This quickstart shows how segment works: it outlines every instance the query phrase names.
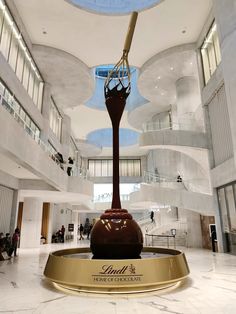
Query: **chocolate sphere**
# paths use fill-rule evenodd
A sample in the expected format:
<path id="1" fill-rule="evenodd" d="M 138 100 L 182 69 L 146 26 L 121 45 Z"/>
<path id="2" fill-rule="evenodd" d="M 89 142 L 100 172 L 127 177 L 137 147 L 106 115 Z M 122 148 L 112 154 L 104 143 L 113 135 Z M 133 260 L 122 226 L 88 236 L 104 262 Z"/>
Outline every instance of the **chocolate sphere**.
<path id="1" fill-rule="evenodd" d="M 96 223 L 93 228 L 91 232 L 91 243 L 90 247 L 93 254 L 93 258 L 102 259 L 129 259 L 140 258 L 140 254 L 143 246 L 143 239 L 142 232 L 139 226 L 132 217 L 126 210 L 122 209 L 112 209 L 110 210 L 106 210 L 105 212 Z"/>

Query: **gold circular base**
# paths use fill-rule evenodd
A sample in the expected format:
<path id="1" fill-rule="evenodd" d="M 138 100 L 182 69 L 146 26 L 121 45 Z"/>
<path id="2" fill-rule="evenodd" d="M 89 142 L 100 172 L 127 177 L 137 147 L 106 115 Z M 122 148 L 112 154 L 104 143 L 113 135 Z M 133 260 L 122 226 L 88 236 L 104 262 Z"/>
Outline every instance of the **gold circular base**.
<path id="1" fill-rule="evenodd" d="M 92 259 L 85 258 L 83 254 L 91 253 L 89 248 L 79 248 L 62 250 L 50 253 L 44 272 L 45 277 L 54 283 L 57 288 L 64 291 L 76 291 L 98 293 L 134 293 L 152 291 L 171 287 L 186 278 L 189 273 L 189 268 L 184 253 L 177 250 L 152 247 L 144 247 L 142 252 L 153 254 L 153 256 L 145 258 L 135 259 L 110 260 Z M 73 256 L 75 254 L 80 254 L 81 256 Z"/>

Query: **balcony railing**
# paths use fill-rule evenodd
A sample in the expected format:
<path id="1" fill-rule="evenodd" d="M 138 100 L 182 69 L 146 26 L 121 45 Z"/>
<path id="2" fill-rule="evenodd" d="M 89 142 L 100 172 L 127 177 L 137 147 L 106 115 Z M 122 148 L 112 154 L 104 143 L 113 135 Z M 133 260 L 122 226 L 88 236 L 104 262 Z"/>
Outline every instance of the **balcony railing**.
<path id="1" fill-rule="evenodd" d="M 77 176 L 81 177 L 85 179 L 88 179 L 89 175 L 88 170 L 84 168 L 69 164 L 63 163 L 60 162 L 55 155 L 55 151 L 53 151 L 50 145 L 41 140 L 38 133 L 33 130 L 32 129 L 15 110 L 11 102 L 4 98 L 4 96 L 0 94 L 0 105 L 2 105 L 13 117 L 23 128 L 26 132 L 44 151 L 55 163 L 59 165 L 59 166 L 62 171 L 66 171 L 67 167 L 72 167 L 71 175 L 73 176 Z"/>
<path id="2" fill-rule="evenodd" d="M 178 122 L 164 121 L 148 122 L 143 124 L 142 128 L 144 133 L 148 132 L 166 130 L 176 130 L 195 131 L 204 132 L 203 127 L 204 123 L 203 122 L 195 119 L 182 119 Z"/>
<path id="3" fill-rule="evenodd" d="M 105 194 L 101 194 L 94 197 L 93 202 L 97 203 L 104 202 L 111 202 L 112 200 L 112 193 L 103 193 Z M 121 194 L 120 196 L 120 200 L 123 201 L 129 201 L 130 199 L 130 195 L 128 194 Z"/>
<path id="4" fill-rule="evenodd" d="M 176 177 L 166 176 L 161 175 L 153 173 L 148 171 L 144 171 L 143 180 L 146 183 L 153 183 L 170 182 L 177 182 L 177 175 Z"/>
<path id="5" fill-rule="evenodd" d="M 162 241 L 161 246 L 163 246 L 168 248 L 172 245 L 175 249 L 176 247 L 176 239 L 174 235 L 163 235 L 149 234 L 145 234 L 145 242 L 146 246 L 154 246 L 155 239 L 156 240 L 157 240 L 161 239 Z"/>

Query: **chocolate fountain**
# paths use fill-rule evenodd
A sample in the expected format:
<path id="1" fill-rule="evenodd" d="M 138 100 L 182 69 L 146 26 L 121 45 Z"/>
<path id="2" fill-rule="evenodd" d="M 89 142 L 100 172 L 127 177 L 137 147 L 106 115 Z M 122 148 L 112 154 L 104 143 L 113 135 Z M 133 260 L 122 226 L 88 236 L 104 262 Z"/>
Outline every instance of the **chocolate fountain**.
<path id="1" fill-rule="evenodd" d="M 106 106 L 112 123 L 113 133 L 113 196 L 111 208 L 106 210 L 94 226 L 91 233 L 91 243 L 90 248 L 86 247 L 79 247 L 59 250 L 50 253 L 45 267 L 44 274 L 47 279 L 58 289 L 66 293 L 68 292 L 117 293 L 132 293 L 156 290 L 174 286 L 179 282 L 185 279 L 189 273 L 189 268 L 184 253 L 175 249 L 152 247 L 143 247 L 143 240 L 142 233 L 139 227 L 127 210 L 121 208 L 119 185 L 119 127 L 121 118 L 126 104 L 126 100 L 130 93 L 130 70 L 128 60 L 128 54 L 130 47 L 137 17 L 137 13 L 133 12 L 122 56 L 109 75 L 104 86 Z M 91 250 L 94 256 L 91 259 Z M 142 250 L 142 258 L 139 257 Z"/>
<path id="2" fill-rule="evenodd" d="M 128 61 L 128 55 L 130 48 L 138 13 L 133 11 L 123 51 L 123 54 L 121 58 L 107 77 L 104 88 L 106 107 L 111 120 L 113 132 L 113 195 L 111 209 L 107 209 L 101 216 L 94 226 L 91 233 L 91 249 L 94 259 L 135 259 L 140 257 L 140 254 L 143 247 L 143 239 L 141 229 L 126 209 L 121 208 L 119 184 L 119 127 L 121 118 L 126 104 L 126 100 L 129 95 L 131 90 L 130 73 L 130 69 Z"/>

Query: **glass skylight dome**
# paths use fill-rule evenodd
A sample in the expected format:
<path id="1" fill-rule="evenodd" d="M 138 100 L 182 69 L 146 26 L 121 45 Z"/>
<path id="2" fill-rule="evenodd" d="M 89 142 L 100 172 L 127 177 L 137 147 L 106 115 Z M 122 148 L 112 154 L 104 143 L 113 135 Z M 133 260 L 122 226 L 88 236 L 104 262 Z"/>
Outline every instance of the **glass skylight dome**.
<path id="1" fill-rule="evenodd" d="M 85 104 L 87 106 L 94 109 L 103 110 L 107 110 L 105 105 L 104 88 L 105 79 L 114 66 L 115 65 L 102 65 L 93 69 L 95 80 L 95 88 L 94 92 L 92 96 Z M 137 68 L 131 66 L 131 92 L 126 102 L 125 110 L 129 111 L 144 104 L 148 102 L 138 91 L 137 83 L 139 72 Z M 124 80 L 124 85 L 128 84 L 128 80 L 126 77 Z"/>
<path id="2" fill-rule="evenodd" d="M 134 11 L 141 11 L 156 5 L 163 1 L 164 0 L 66 0 L 66 1 L 79 7 L 79 8 L 87 10 L 95 13 L 116 15 L 123 14 L 128 14 Z"/>

